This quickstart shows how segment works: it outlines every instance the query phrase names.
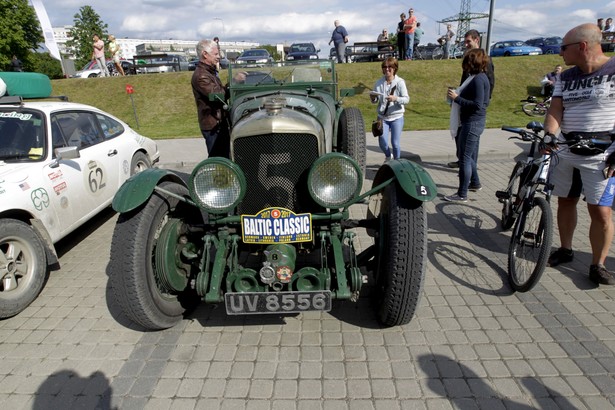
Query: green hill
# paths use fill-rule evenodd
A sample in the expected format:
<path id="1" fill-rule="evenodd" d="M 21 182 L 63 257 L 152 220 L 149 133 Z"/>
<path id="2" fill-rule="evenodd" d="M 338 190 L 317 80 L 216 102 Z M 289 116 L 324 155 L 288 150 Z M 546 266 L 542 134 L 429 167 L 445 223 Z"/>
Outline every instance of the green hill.
<path id="1" fill-rule="evenodd" d="M 126 84 L 132 85 L 135 91 L 132 95 L 139 125 L 138 132 L 153 138 L 180 138 L 201 136 L 197 124 L 195 104 L 190 84 L 192 72 L 155 74 L 121 77 L 82 79 L 64 79 L 52 81 L 54 95 L 67 95 L 71 101 L 93 105 L 117 116 L 136 128 L 136 121 L 130 96 L 126 92 Z M 405 118 L 405 130 L 448 129 L 450 109 L 445 100 L 447 86 L 458 86 L 461 73 L 461 60 L 445 60 L 441 61 L 401 61 L 398 75 L 405 79 L 409 89 L 410 99 Z M 563 64 L 561 57 L 554 55 L 494 58 L 496 83 L 487 118 L 487 128 L 498 128 L 502 125 L 523 126 L 531 119 L 521 111 L 521 100 L 530 95 L 539 96 L 541 78 L 557 64 Z M 355 87 L 357 96 L 345 99 L 344 105 L 357 107 L 362 111 L 367 127 L 375 117 L 375 106 L 369 102 L 368 91 L 382 74 L 379 63 L 338 64 L 339 88 Z M 225 73 L 221 73 L 224 81 Z"/>

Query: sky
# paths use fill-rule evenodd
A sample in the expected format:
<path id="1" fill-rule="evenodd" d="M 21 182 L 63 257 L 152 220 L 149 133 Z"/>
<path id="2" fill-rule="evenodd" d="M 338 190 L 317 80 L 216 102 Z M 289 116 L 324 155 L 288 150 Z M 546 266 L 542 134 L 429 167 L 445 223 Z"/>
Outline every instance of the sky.
<path id="1" fill-rule="evenodd" d="M 108 26 L 108 32 L 119 38 L 196 40 L 218 36 L 221 41 L 245 41 L 263 44 L 283 44 L 289 46 L 295 42 L 313 42 L 320 51 L 321 56 L 328 55 L 328 42 L 334 27 L 333 23 L 337 18 L 349 33 L 350 43 L 374 41 L 384 28 L 394 33 L 401 13 L 412 7 L 425 32 L 423 43 L 434 42 L 446 29 L 444 24 L 437 21 L 456 17 L 460 13 L 461 0 L 424 0 L 418 1 L 374 0 L 264 0 L 256 1 L 234 0 L 102 0 L 44 0 L 52 26 L 72 25 L 76 14 L 82 6 L 89 4 Z M 472 13 L 489 13 L 491 1 L 494 3 L 494 19 L 492 24 L 491 41 L 516 39 L 521 40 L 542 36 L 562 36 L 575 25 L 587 22 L 595 22 L 598 17 L 615 17 L 615 1 L 596 0 L 470 0 Z M 488 18 L 471 21 L 471 28 L 487 32 Z"/>

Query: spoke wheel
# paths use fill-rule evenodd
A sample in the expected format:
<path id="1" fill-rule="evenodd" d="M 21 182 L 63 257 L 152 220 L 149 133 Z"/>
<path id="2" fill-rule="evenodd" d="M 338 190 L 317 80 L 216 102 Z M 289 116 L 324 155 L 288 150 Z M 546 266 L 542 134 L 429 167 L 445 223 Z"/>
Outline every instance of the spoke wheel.
<path id="1" fill-rule="evenodd" d="M 511 174 L 507 188 L 508 198 L 504 200 L 502 209 L 501 226 L 503 230 L 508 230 L 513 226 L 516 219 L 516 216 L 513 211 L 515 202 L 519 200 L 518 196 L 521 180 L 521 173 L 524 166 L 523 162 L 517 162 Z"/>
<path id="2" fill-rule="evenodd" d="M 544 105 L 536 103 L 527 103 L 523 104 L 522 109 L 527 116 L 534 116 L 541 117 L 546 115 L 547 108 Z"/>
<path id="3" fill-rule="evenodd" d="M 395 326 L 409 323 L 413 316 L 419 303 L 426 266 L 427 254 L 427 220 L 425 208 L 423 203 L 408 196 L 395 182 L 385 188 L 382 200 L 382 209 L 380 215 L 380 227 L 379 234 L 376 240 L 379 245 L 376 278 L 376 307 L 379 321 L 386 326 Z"/>
<path id="4" fill-rule="evenodd" d="M 444 54 L 442 48 L 440 47 L 436 47 L 438 48 L 433 49 L 432 54 L 432 59 L 435 60 L 440 60 L 442 59 Z"/>
<path id="5" fill-rule="evenodd" d="M 552 213 L 548 202 L 543 197 L 536 197 L 531 205 L 520 214 L 513 231 L 508 254 L 508 266 L 509 280 L 512 287 L 515 291 L 526 292 L 533 288 L 540 278 L 546 266 L 548 258 L 548 253 L 551 247 L 553 231 Z"/>

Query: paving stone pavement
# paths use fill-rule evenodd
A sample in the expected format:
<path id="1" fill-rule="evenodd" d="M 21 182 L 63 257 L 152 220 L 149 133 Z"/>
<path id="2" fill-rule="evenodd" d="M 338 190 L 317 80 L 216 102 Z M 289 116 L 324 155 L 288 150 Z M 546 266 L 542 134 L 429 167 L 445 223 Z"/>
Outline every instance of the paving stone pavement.
<path id="1" fill-rule="evenodd" d="M 367 297 L 356 302 L 335 303 L 331 313 L 310 313 L 289 316 L 227 317 L 223 306 L 203 305 L 177 327 L 161 332 L 144 332 L 124 318 L 109 291 L 107 270 L 110 240 L 117 216 L 109 209 L 58 245 L 62 268 L 52 273 L 39 298 L 20 315 L 0 322 L 0 398 L 5 409 L 307 409 L 606 409 L 615 407 L 615 288 L 593 285 L 586 276 L 590 259 L 586 209 L 580 208 L 576 255 L 573 263 L 555 268 L 547 268 L 539 284 L 529 293 L 513 293 L 506 280 L 507 252 L 510 233 L 499 230 L 500 207 L 493 193 L 505 186 L 514 161 L 502 155 L 482 155 L 479 169 L 484 189 L 471 195 L 468 204 L 442 202 L 441 196 L 452 193 L 456 186 L 456 171 L 445 166 L 449 156 L 416 154 L 415 141 L 406 141 L 404 156 L 421 160 L 438 185 L 440 197 L 428 204 L 429 244 L 427 272 L 420 306 L 413 321 L 404 327 L 382 328 L 377 322 Z M 376 146 L 368 139 L 368 180 L 383 160 Z M 359 232 L 361 246 L 366 246 L 368 238 Z M 612 256 L 606 266 L 615 269 Z M 181 173 L 192 169 L 179 167 Z"/>

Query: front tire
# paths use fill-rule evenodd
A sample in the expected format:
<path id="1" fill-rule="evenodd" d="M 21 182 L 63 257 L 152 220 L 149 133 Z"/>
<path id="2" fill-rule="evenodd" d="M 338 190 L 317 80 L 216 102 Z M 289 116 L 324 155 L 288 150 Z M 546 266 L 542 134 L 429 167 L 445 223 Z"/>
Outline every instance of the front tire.
<path id="1" fill-rule="evenodd" d="M 525 292 L 533 288 L 539 280 L 546 266 L 548 259 L 548 253 L 551 247 L 553 231 L 552 212 L 548 202 L 543 197 L 535 197 L 532 205 L 521 213 L 515 225 L 511 239 L 508 256 L 509 256 L 508 265 L 509 281 L 514 291 Z"/>
<path id="2" fill-rule="evenodd" d="M 150 330 L 157 330 L 169 328 L 181 321 L 185 312 L 193 308 L 196 301 L 194 292 L 186 288 L 176 291 L 170 289 L 168 271 L 162 269 L 172 265 L 168 260 L 156 266 L 158 245 L 170 248 L 173 244 L 157 242 L 170 223 L 181 223 L 181 218 L 189 215 L 189 209 L 182 208 L 183 203 L 176 198 L 164 196 L 155 191 L 146 203 L 134 212 L 120 215 L 114 231 L 111 248 L 110 273 L 111 287 L 117 301 L 125 315 L 133 321 Z M 172 182 L 163 182 L 160 187 L 179 196 L 188 196 L 188 190 L 182 185 Z M 172 272 L 174 279 L 182 275 L 181 271 Z"/>
<path id="3" fill-rule="evenodd" d="M 444 54 L 442 48 L 440 47 L 433 49 L 432 54 L 432 59 L 435 60 L 440 60 L 442 59 Z"/>
<path id="4" fill-rule="evenodd" d="M 380 222 L 379 237 L 375 239 L 379 244 L 378 248 L 376 280 L 376 299 L 377 313 L 379 321 L 386 326 L 404 325 L 410 322 L 419 303 L 426 266 L 427 252 L 427 221 L 425 208 L 423 203 L 408 196 L 398 184 L 393 183 L 385 188 L 380 216 Z"/>
<path id="5" fill-rule="evenodd" d="M 363 118 L 359 109 L 355 107 L 350 107 L 343 110 L 340 116 L 338 130 L 338 151 L 347 154 L 357 162 L 363 175 L 365 175 L 366 163 L 366 136 Z"/>
<path id="6" fill-rule="evenodd" d="M 47 263 L 45 249 L 40 238 L 31 226 L 21 221 L 13 219 L 1 219 L 0 224 L 0 318 L 8 318 L 21 312 L 34 301 L 41 291 L 47 276 Z"/>

